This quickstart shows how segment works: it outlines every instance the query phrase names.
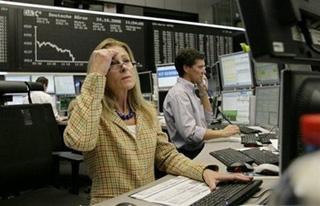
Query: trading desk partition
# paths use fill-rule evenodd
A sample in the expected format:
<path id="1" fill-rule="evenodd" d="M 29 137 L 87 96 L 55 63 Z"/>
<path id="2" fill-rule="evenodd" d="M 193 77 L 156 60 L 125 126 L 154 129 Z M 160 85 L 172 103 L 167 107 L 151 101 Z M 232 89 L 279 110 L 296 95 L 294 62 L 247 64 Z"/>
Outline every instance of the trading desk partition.
<path id="1" fill-rule="evenodd" d="M 29 105 L 22 105 L 0 106 L 0 160 L 1 164 L 0 171 L 0 196 L 6 196 L 17 193 L 22 190 L 29 189 L 49 184 L 51 182 L 52 174 L 52 158 L 51 154 L 56 144 L 58 132 L 53 114 L 52 109 L 50 104 L 31 104 Z"/>

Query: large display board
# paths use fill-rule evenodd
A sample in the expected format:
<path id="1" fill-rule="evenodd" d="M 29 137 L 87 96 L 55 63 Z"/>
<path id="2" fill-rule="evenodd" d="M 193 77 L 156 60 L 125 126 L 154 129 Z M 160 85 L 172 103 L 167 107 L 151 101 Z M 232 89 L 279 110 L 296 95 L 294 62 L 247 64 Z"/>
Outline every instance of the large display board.
<path id="1" fill-rule="evenodd" d="M 208 66 L 213 65 L 218 59 L 218 55 L 234 52 L 233 36 L 244 35 L 244 30 L 239 28 L 218 26 L 154 18 L 115 14 L 85 10 L 27 4 L 10 2 L 0 1 L 0 71 L 29 72 L 85 72 L 90 54 L 100 41 L 108 37 L 126 42 L 133 50 L 139 71 L 155 71 L 155 65 L 173 62 L 178 51 L 183 48 L 195 48 L 202 52 L 206 55 L 206 62 Z M 8 36 L 12 37 L 16 41 L 9 41 Z M 11 47 L 12 51 L 8 52 Z"/>
<path id="2" fill-rule="evenodd" d="M 44 69 L 52 71 L 70 72 L 81 71 L 86 71 L 87 63 L 91 53 L 97 45 L 100 42 L 107 37 L 111 37 L 120 40 L 124 41 L 130 45 L 134 45 L 132 49 L 136 57 L 137 62 L 144 66 L 144 22 L 140 20 L 110 16 L 84 13 L 79 13 L 67 11 L 62 11 L 45 9 L 25 8 L 20 10 L 21 16 L 22 32 L 20 32 L 22 45 L 21 54 L 21 65 L 24 69 L 40 71 Z"/>

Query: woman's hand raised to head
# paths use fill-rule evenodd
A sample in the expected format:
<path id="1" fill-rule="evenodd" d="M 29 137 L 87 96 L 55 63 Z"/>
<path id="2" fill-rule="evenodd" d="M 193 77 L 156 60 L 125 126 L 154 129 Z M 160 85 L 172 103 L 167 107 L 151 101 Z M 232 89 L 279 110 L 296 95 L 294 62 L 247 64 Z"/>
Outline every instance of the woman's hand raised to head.
<path id="1" fill-rule="evenodd" d="M 88 73 L 99 73 L 105 76 L 108 72 L 113 58 L 117 55 L 117 52 L 111 49 L 101 49 L 93 51 L 90 68 L 89 70 L 90 72 Z"/>
<path id="2" fill-rule="evenodd" d="M 205 169 L 203 173 L 203 178 L 206 184 L 209 186 L 210 190 L 214 190 L 217 186 L 218 183 L 223 182 L 247 182 L 252 180 L 253 178 L 249 176 L 246 176 L 242 174 L 238 173 L 222 173 L 214 171 L 209 169 Z"/>

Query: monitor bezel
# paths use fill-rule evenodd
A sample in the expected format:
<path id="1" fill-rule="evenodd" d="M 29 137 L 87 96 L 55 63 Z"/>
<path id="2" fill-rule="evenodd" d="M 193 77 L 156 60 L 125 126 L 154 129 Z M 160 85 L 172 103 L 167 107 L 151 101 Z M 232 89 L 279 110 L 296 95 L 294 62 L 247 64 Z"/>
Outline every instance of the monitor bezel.
<path id="1" fill-rule="evenodd" d="M 243 89 L 249 89 L 253 88 L 254 83 L 253 82 L 253 67 L 251 59 L 251 54 L 246 52 L 240 51 L 242 52 L 237 52 L 221 55 L 219 57 L 219 69 L 221 81 L 222 90 L 226 90 Z M 250 79 L 251 83 L 250 84 L 240 85 L 235 84 L 233 85 L 225 85 L 225 83 L 223 69 L 222 59 L 226 57 L 241 55 L 243 55 L 244 54 L 248 54 L 250 70 Z"/>
<path id="2" fill-rule="evenodd" d="M 158 67 L 164 67 L 171 66 L 175 67 L 175 64 L 173 63 L 168 63 L 164 64 L 156 64 L 156 72 L 157 82 L 157 86 L 158 90 L 160 90 L 164 91 L 169 89 L 173 87 L 173 84 L 172 86 L 164 87 L 159 87 L 159 78 L 158 71 Z M 179 75 L 177 75 L 177 78 L 179 78 Z"/>

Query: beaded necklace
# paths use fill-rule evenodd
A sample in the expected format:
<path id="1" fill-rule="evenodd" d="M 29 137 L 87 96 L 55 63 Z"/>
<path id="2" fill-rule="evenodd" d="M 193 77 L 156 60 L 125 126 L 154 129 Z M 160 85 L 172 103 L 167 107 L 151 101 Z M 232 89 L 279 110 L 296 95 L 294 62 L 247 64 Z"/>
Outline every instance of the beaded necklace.
<path id="1" fill-rule="evenodd" d="M 117 115 L 123 120 L 128 120 L 132 118 L 135 114 L 134 112 L 130 110 L 128 114 L 126 114 L 116 111 Z"/>

